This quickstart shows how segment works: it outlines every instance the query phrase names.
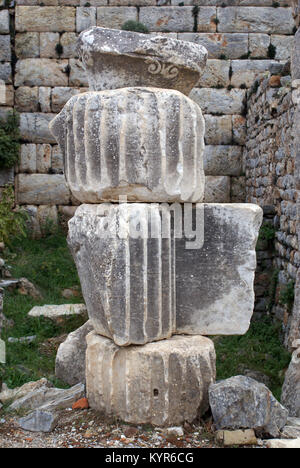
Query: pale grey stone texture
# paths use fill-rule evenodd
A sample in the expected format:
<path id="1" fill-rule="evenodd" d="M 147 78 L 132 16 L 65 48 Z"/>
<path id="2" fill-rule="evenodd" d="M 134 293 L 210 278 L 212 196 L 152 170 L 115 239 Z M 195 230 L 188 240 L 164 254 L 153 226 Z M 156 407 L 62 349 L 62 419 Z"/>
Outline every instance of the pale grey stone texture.
<path id="1" fill-rule="evenodd" d="M 33 174 L 18 174 L 16 178 L 17 190 L 17 200 L 19 204 L 31 205 L 38 204 L 68 204 L 70 200 L 70 194 L 63 175 Z"/>
<path id="2" fill-rule="evenodd" d="M 204 115 L 205 123 L 205 145 L 228 145 L 232 143 L 232 120 L 231 116 L 216 116 L 208 114 Z"/>
<path id="3" fill-rule="evenodd" d="M 40 48 L 39 47 L 39 33 L 35 32 L 26 32 L 24 33 L 17 33 L 15 36 L 15 52 L 17 57 L 21 59 L 30 58 L 35 58 L 39 57 Z"/>
<path id="4" fill-rule="evenodd" d="M 224 175 L 237 176 L 241 174 L 242 170 L 242 147 L 235 145 L 236 146 L 224 145 L 206 145 L 204 153 L 204 170 L 206 175 L 217 175 L 219 176 Z"/>
<path id="5" fill-rule="evenodd" d="M 47 113 L 20 113 L 20 130 L 21 136 L 24 141 L 39 143 L 57 143 L 50 131 L 49 126 L 50 121 L 52 121 L 55 114 Z"/>
<path id="6" fill-rule="evenodd" d="M 125 7 L 121 8 L 115 7 L 107 7 L 101 7 L 97 8 L 97 26 L 108 28 L 117 29 L 121 29 L 122 26 L 126 21 L 131 20 L 138 21 L 138 13 L 137 8 L 133 7 Z"/>
<path id="7" fill-rule="evenodd" d="M 204 141 L 204 121 L 200 108 L 190 99 L 177 91 L 155 88 L 138 88 L 134 87 L 108 91 L 84 93 L 71 98 L 61 113 L 51 122 L 51 129 L 61 147 L 65 160 L 65 174 L 72 193 L 81 203 L 98 203 L 102 201 L 118 201 L 120 195 L 126 195 L 128 200 L 145 202 L 202 201 L 204 189 L 203 159 Z M 66 140 L 67 129 L 69 136 Z"/>
<path id="8" fill-rule="evenodd" d="M 58 422 L 58 416 L 50 412 L 38 410 L 36 410 L 25 417 L 19 418 L 18 423 L 20 427 L 24 430 L 34 432 L 51 432 L 56 426 Z"/>
<path id="9" fill-rule="evenodd" d="M 205 186 L 204 203 L 230 203 L 230 176 L 205 176 Z"/>
<path id="10" fill-rule="evenodd" d="M 206 67 L 200 79 L 197 84 L 198 87 L 208 88 L 213 87 L 227 87 L 230 81 L 229 78 L 230 61 L 220 60 L 211 59 L 207 61 Z"/>
<path id="11" fill-rule="evenodd" d="M 227 7 L 218 9 L 218 18 L 219 22 L 218 27 L 218 32 L 230 32 L 234 33 L 243 32 L 249 32 L 271 34 L 292 34 L 295 23 L 292 8 L 254 7 Z"/>
<path id="12" fill-rule="evenodd" d="M 237 88 L 244 84 L 248 89 L 252 86 L 254 82 L 257 77 L 261 76 L 269 70 L 272 64 L 277 63 L 271 60 L 234 60 L 231 62 L 232 70 L 231 84 Z"/>
<path id="13" fill-rule="evenodd" d="M 176 332 L 187 334 L 216 335 L 244 334 L 248 330 L 254 307 L 254 292 L 253 287 L 256 264 L 256 255 L 255 248 L 262 219 L 262 211 L 259 206 L 248 204 L 225 204 L 212 203 L 208 204 L 198 204 L 194 215 L 198 222 L 197 239 L 199 243 L 198 248 L 187 248 L 186 238 L 176 239 Z"/>
<path id="14" fill-rule="evenodd" d="M 190 94 L 190 98 L 194 100 L 200 107 L 202 111 L 206 114 L 223 114 L 227 115 L 234 114 L 238 114 L 242 113 L 244 106 L 245 90 L 239 89 L 234 89 L 230 90 L 230 91 L 226 89 L 194 88 Z"/>
<path id="15" fill-rule="evenodd" d="M 175 313 L 175 275 L 174 240 L 171 235 L 171 220 L 169 211 L 162 206 L 163 216 L 161 220 L 158 204 L 123 204 L 117 205 L 82 205 L 76 210 L 76 214 L 69 222 L 68 243 L 76 264 L 90 320 L 96 332 L 113 340 L 118 345 L 142 344 L 170 337 L 174 331 Z M 151 231 L 153 237 L 145 238 Z M 166 238 L 161 239 L 162 229 Z M 137 232 L 140 225 L 140 234 Z"/>
<path id="16" fill-rule="evenodd" d="M 87 395 L 90 407 L 109 416 L 113 415 L 119 417 L 123 421 L 133 424 L 142 424 L 149 423 L 159 427 L 180 425 L 185 421 L 191 422 L 197 417 L 201 416 L 208 408 L 208 386 L 215 381 L 215 354 L 213 342 L 206 338 L 199 336 L 174 336 L 168 340 L 163 340 L 141 346 L 118 347 L 110 340 L 93 332 L 88 335 L 87 360 L 86 368 L 87 380 Z"/>
<path id="17" fill-rule="evenodd" d="M 9 13 L 8 9 L 4 9 L 0 11 L 0 34 L 9 34 L 10 30 L 9 29 Z"/>
<path id="18" fill-rule="evenodd" d="M 242 33 L 222 34 L 218 33 L 178 33 L 178 39 L 194 42 L 203 46 L 208 50 L 208 59 L 221 59 L 222 57 L 228 59 L 238 59 L 248 54 L 248 33 Z"/>
<path id="19" fill-rule="evenodd" d="M 10 39 L 10 35 L 1 35 L 0 38 L 0 61 L 4 61 L 9 62 L 11 59 L 11 52 Z"/>
<path id="20" fill-rule="evenodd" d="M 154 86 L 160 88 L 175 89 L 187 95 L 197 82 L 206 65 L 207 53 L 206 49 L 200 45 L 194 43 L 178 40 L 168 36 L 154 36 L 128 31 L 117 31 L 113 29 L 98 28 L 89 29 L 80 34 L 78 44 L 78 53 L 87 72 L 90 88 L 97 91 L 135 86 Z"/>
<path id="21" fill-rule="evenodd" d="M 66 60 L 56 60 L 45 58 L 28 58 L 26 59 L 22 59 L 17 62 L 16 67 L 15 86 L 54 86 L 68 86 L 68 77 L 65 71 L 68 61 Z"/>
<path id="22" fill-rule="evenodd" d="M 81 32 L 93 26 L 96 26 L 96 11 L 97 11 L 95 7 L 80 7 L 76 8 L 76 30 L 77 32 Z"/>
<path id="23" fill-rule="evenodd" d="M 92 324 L 89 320 L 81 327 L 68 335 L 67 339 L 59 346 L 56 357 L 55 368 L 55 374 L 57 378 L 69 385 L 74 385 L 78 383 L 84 383 L 86 378 L 85 375 L 85 367 L 86 359 L 85 357 L 87 344 L 86 339 L 87 334 L 93 330 Z"/>

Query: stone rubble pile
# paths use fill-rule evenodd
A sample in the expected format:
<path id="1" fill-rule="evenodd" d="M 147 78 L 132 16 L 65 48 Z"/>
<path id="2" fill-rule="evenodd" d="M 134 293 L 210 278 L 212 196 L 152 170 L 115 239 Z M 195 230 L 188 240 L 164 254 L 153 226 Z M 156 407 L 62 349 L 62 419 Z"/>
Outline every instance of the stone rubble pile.
<path id="1" fill-rule="evenodd" d="M 149 37 L 136 33 L 94 27 L 81 33 L 78 44 L 78 54 L 88 75 L 90 91 L 71 98 L 50 126 L 63 152 L 66 179 L 73 196 L 83 203 L 69 222 L 68 242 L 77 267 L 92 330 L 87 336 L 86 375 L 87 395 L 91 408 L 133 424 L 148 423 L 163 426 L 179 425 L 185 421 L 192 421 L 208 409 L 208 388 L 215 380 L 215 354 L 213 342 L 201 334 L 243 334 L 248 330 L 254 302 L 253 284 L 256 261 L 255 247 L 263 212 L 257 205 L 203 204 L 204 188 L 204 121 L 200 107 L 186 96 L 197 82 L 205 67 L 207 55 L 206 49 L 200 45 L 165 37 Z M 69 355 L 68 344 L 64 342 L 65 352 Z M 78 336 L 83 338 L 87 334 L 83 330 Z"/>

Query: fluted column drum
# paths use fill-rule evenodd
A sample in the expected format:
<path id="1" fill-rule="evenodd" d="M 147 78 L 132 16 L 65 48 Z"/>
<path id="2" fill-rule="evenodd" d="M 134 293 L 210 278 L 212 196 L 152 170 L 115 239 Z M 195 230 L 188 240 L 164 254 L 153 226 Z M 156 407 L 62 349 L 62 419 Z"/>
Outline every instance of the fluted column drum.
<path id="1" fill-rule="evenodd" d="M 126 195 L 129 202 L 198 202 L 203 199 L 204 187 L 203 155 L 204 147 L 204 120 L 199 106 L 179 91 L 155 88 L 125 88 L 114 90 L 85 93 L 72 97 L 61 112 L 51 123 L 51 128 L 61 147 L 64 157 L 65 175 L 72 194 L 82 203 L 97 203 L 105 201 L 118 201 L 120 195 Z"/>
<path id="2" fill-rule="evenodd" d="M 113 340 L 118 345 L 142 344 L 170 337 L 175 330 L 175 265 L 174 238 L 171 232 L 171 216 L 167 207 L 150 204 L 131 204 L 103 205 L 81 205 L 77 210 L 75 215 L 69 222 L 68 243 L 76 264 L 89 317 L 96 332 Z"/>

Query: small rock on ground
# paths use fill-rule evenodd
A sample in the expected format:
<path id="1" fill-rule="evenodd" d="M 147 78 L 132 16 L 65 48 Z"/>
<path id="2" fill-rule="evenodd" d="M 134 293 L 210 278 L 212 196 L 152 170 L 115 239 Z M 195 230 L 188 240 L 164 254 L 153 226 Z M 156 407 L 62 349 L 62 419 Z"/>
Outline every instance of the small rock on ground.
<path id="1" fill-rule="evenodd" d="M 58 418 L 54 413 L 40 410 L 35 410 L 28 415 L 24 417 L 19 419 L 18 422 L 21 428 L 25 430 L 36 432 L 50 432 L 54 429 L 57 424 Z"/>

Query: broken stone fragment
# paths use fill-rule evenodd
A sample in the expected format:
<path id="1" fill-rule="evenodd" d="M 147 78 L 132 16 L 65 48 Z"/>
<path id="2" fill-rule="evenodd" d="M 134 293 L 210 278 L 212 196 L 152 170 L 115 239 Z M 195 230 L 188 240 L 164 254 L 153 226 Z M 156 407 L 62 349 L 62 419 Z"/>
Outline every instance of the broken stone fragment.
<path id="1" fill-rule="evenodd" d="M 278 437 L 281 429 L 285 426 L 288 416 L 288 412 L 274 397 L 268 388 L 263 384 L 257 382 L 249 377 L 239 376 L 235 376 L 211 385 L 209 389 L 209 401 L 213 416 L 214 423 L 217 429 L 253 429 L 258 432 L 271 435 L 273 437 Z"/>
<path id="2" fill-rule="evenodd" d="M 298 448 L 299 450 L 300 446 L 300 438 L 296 438 L 298 439 L 290 439 L 292 440 L 284 439 L 278 439 L 268 440 L 266 444 L 266 447 L 269 448 L 290 448 L 288 449 L 294 448 L 292 449 Z"/>
<path id="3" fill-rule="evenodd" d="M 50 432 L 56 427 L 58 420 L 58 416 L 51 412 L 39 410 L 35 410 L 28 415 L 19 419 L 18 422 L 21 428 L 28 431 L 35 432 Z"/>
<path id="4" fill-rule="evenodd" d="M 18 399 L 23 397 L 29 393 L 31 393 L 42 388 L 50 388 L 54 385 L 45 378 L 41 379 L 33 382 L 29 382 L 20 387 L 12 389 L 9 389 L 5 383 L 3 383 L 2 388 L 0 395 L 0 399 L 4 404 L 8 401 Z"/>
<path id="5" fill-rule="evenodd" d="M 150 36 L 134 32 L 97 27 L 93 27 L 80 34 L 77 47 L 78 54 L 88 75 L 90 90 L 99 90 L 123 88 L 127 86 L 152 86 L 162 88 L 175 89 L 187 95 L 196 84 L 204 70 L 207 59 L 207 50 L 201 45 L 164 36 Z"/>
<path id="6" fill-rule="evenodd" d="M 113 415 L 128 423 L 137 424 L 144 424 L 148 423 L 162 427 L 167 426 L 177 426 L 186 421 L 191 422 L 198 416 L 203 415 L 208 408 L 208 387 L 215 379 L 215 354 L 213 342 L 207 338 L 199 336 L 174 336 L 169 339 L 140 346 L 118 347 L 111 340 L 91 332 L 87 337 L 87 363 L 86 367 L 87 381 L 87 396 L 90 407 L 107 415 Z"/>
<path id="7" fill-rule="evenodd" d="M 216 439 L 225 446 L 240 445 L 257 445 L 257 439 L 255 433 L 253 429 L 246 429 L 244 430 L 240 430 L 230 431 L 226 430 L 222 431 L 217 431 Z"/>
<path id="8" fill-rule="evenodd" d="M 253 286 L 256 263 L 256 255 L 255 248 L 262 219 L 262 209 L 256 205 L 248 204 L 213 204 L 197 204 L 193 214 L 196 225 L 194 236 L 194 244 L 187 242 L 186 236 L 176 240 L 175 246 L 176 258 L 176 333 L 211 335 L 220 335 L 243 334 L 248 330 L 254 307 L 254 290 Z"/>
<path id="9" fill-rule="evenodd" d="M 33 317 L 46 317 L 52 319 L 64 318 L 69 316 L 76 315 L 80 315 L 84 316 L 87 313 L 85 304 L 64 304 L 60 305 L 52 305 L 36 306 L 32 308 L 28 314 L 28 316 Z"/>
<path id="10" fill-rule="evenodd" d="M 120 346 L 132 344 L 144 344 L 150 341 L 160 340 L 171 336 L 175 329 L 175 274 L 174 239 L 171 234 L 171 216 L 167 207 L 154 204 L 125 204 L 116 205 L 81 205 L 77 210 L 75 215 L 69 222 L 68 243 L 76 264 L 90 320 L 96 332 L 112 339 Z"/>
<path id="11" fill-rule="evenodd" d="M 43 387 L 26 394 L 25 396 L 14 401 L 8 408 L 9 411 L 16 411 L 22 409 L 27 410 L 38 409 L 50 412 L 61 409 L 72 407 L 72 404 L 81 398 L 85 396 L 85 385 L 81 383 L 67 389 L 51 388 Z"/>
<path id="12" fill-rule="evenodd" d="M 57 378 L 70 385 L 74 385 L 78 383 L 85 382 L 85 365 L 86 341 L 86 335 L 91 332 L 93 328 L 91 322 L 87 321 L 83 326 L 68 335 L 67 339 L 59 346 L 56 357 L 55 370 L 55 374 Z"/>
<path id="13" fill-rule="evenodd" d="M 193 101 L 177 91 L 157 88 L 126 88 L 109 91 L 84 93 L 72 97 L 61 112 L 51 122 L 50 127 L 60 146 L 64 156 L 65 176 L 73 196 L 82 203 L 99 203 L 103 201 L 119 201 L 119 196 L 126 196 L 129 202 L 164 202 L 183 201 L 198 202 L 203 199 L 205 178 L 203 168 L 204 136 L 204 120 L 199 106 Z"/>

